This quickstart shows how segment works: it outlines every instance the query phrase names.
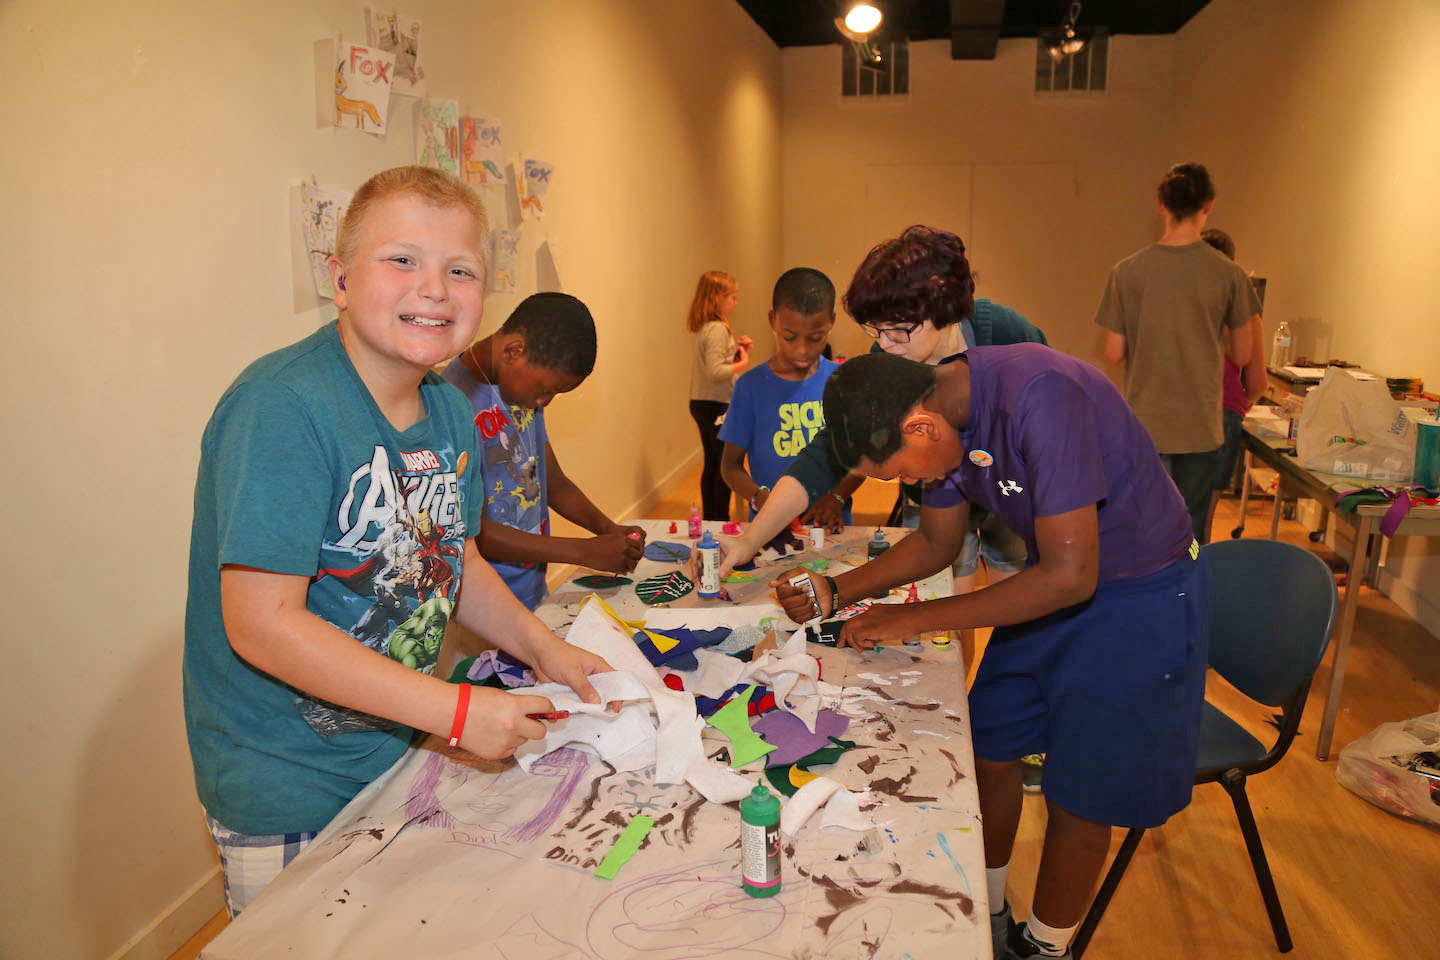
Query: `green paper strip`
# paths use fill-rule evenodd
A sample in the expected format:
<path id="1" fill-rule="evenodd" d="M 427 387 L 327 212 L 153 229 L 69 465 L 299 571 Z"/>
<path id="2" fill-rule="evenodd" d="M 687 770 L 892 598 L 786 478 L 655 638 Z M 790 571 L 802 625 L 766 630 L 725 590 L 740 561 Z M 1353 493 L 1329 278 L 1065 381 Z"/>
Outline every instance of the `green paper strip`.
<path id="1" fill-rule="evenodd" d="M 737 768 L 777 749 L 776 745 L 769 744 L 752 730 L 748 713 L 748 704 L 757 687 L 753 684 L 742 693 L 734 697 L 723 707 L 708 718 L 708 723 L 723 733 L 730 740 L 731 768 Z"/>
<path id="2" fill-rule="evenodd" d="M 635 815 L 596 870 L 596 876 L 606 880 L 613 879 L 621 868 L 636 852 L 654 824 L 653 818 L 643 815 Z"/>

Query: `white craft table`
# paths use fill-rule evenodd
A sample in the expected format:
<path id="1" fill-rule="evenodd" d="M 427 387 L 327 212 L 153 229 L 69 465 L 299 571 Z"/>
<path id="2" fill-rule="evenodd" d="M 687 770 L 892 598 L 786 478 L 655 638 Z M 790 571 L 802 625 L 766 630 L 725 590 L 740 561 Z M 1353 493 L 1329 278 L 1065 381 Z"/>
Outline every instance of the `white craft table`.
<path id="1" fill-rule="evenodd" d="M 843 688 L 827 705 L 853 718 L 842 738 L 858 742 L 828 774 L 852 789 L 869 789 L 883 801 L 874 810 L 880 843 L 877 851 L 859 850 L 856 833 L 821 829 L 818 815 L 783 843 L 782 892 L 771 899 L 751 899 L 739 888 L 739 814 L 736 804 L 710 804 L 685 785 L 656 787 L 646 771 L 622 775 L 588 753 L 569 747 L 550 754 L 526 776 L 512 762 L 487 764 L 427 737 L 353 800 L 256 902 L 205 949 L 204 958 L 305 957 L 385 958 L 461 956 L 502 960 L 629 960 L 636 958 L 946 957 L 961 960 L 990 957 L 988 911 L 979 815 L 958 642 L 943 650 L 926 643 L 919 653 L 902 647 L 861 653 L 811 644 L 827 681 Z M 635 813 L 656 820 L 643 846 L 611 882 L 593 876 L 597 865 Z M 822 555 L 839 571 L 872 531 L 855 530 L 831 539 Z M 540 612 L 562 627 L 579 592 L 564 587 Z M 737 626 L 775 610 L 750 602 L 733 607 Z M 759 568 L 761 579 L 816 555 L 808 552 Z M 921 596 L 949 593 L 948 576 L 922 584 Z M 686 541 L 668 534 L 668 523 L 652 526 L 652 539 Z M 636 610 L 624 597 L 606 599 L 623 616 Z M 671 567 L 647 561 L 636 578 Z M 724 745 L 706 738 L 712 757 Z"/>

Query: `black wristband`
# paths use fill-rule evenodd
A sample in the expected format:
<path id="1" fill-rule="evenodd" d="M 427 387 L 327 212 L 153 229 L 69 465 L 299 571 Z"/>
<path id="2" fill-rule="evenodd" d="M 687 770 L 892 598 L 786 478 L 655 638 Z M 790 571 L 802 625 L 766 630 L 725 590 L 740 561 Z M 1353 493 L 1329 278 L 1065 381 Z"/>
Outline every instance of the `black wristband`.
<path id="1" fill-rule="evenodd" d="M 839 610 L 839 593 L 835 580 L 831 575 L 822 575 L 830 591 L 832 608 L 829 615 L 832 616 Z"/>

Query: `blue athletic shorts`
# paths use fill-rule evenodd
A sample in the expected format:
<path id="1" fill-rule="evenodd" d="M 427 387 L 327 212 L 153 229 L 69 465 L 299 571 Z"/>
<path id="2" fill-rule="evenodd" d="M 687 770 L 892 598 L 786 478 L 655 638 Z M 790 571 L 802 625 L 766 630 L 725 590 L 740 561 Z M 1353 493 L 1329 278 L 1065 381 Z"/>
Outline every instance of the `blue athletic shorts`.
<path id="1" fill-rule="evenodd" d="M 1189 803 L 1195 772 L 1209 642 L 1209 584 L 1205 561 L 1188 556 L 1147 577 L 1099 585 L 1092 600 L 1024 624 L 996 628 L 984 653 L 969 699 L 975 756 L 995 762 L 1011 761 L 1028 754 L 1045 753 L 1043 788 L 1047 799 L 1079 817 L 1119 827 L 1156 827 Z"/>

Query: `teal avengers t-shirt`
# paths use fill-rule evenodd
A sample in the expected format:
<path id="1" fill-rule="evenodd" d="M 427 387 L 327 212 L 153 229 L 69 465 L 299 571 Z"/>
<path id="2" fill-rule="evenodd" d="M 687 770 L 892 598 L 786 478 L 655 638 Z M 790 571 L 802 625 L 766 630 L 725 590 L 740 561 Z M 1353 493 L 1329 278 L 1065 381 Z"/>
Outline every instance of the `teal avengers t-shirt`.
<path id="1" fill-rule="evenodd" d="M 186 723 L 200 799 L 212 817 L 241 834 L 273 834 L 319 830 L 363 787 L 390 766 L 410 742 L 414 730 L 317 700 L 282 683 L 241 659 L 229 645 L 220 608 L 220 568 L 228 563 L 310 578 L 306 608 L 363 644 L 416 670 L 430 671 L 461 586 L 464 540 L 480 528 L 475 433 L 464 396 L 431 372 L 420 386 L 426 416 L 406 431 L 397 431 L 385 419 L 345 353 L 334 322 L 299 342 L 253 362 L 222 396 L 203 435 L 192 528 L 183 676 Z"/>

